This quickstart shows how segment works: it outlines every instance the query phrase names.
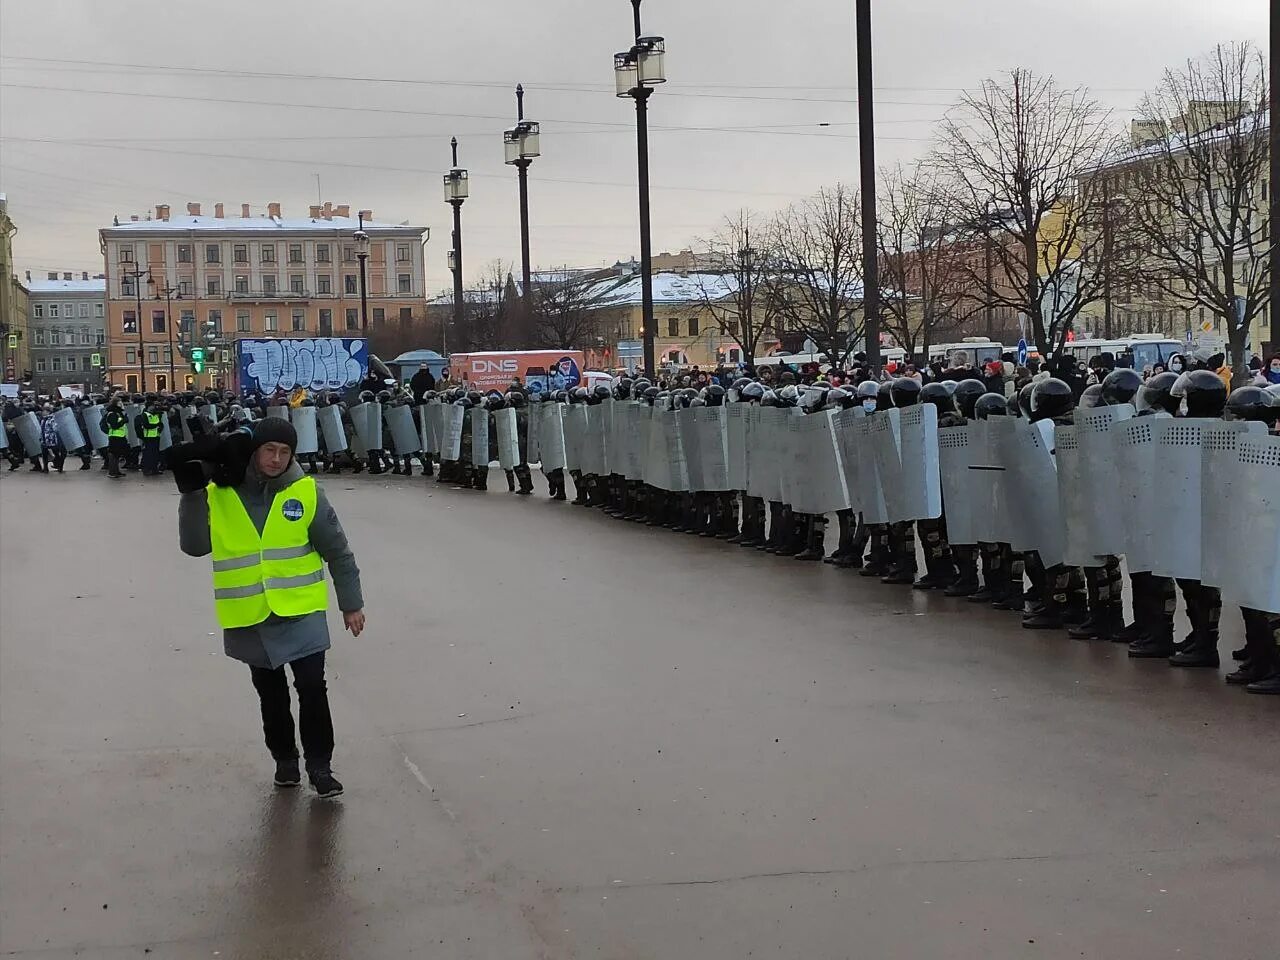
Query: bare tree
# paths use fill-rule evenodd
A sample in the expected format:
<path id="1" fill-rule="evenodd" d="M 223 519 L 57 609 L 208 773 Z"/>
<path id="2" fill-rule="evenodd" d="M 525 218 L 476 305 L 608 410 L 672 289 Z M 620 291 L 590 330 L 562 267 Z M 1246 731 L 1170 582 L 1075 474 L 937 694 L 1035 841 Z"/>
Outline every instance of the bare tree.
<path id="1" fill-rule="evenodd" d="M 1098 167 L 1115 150 L 1110 115 L 1083 88 L 1064 90 L 1050 77 L 1040 77 L 1024 69 L 1014 69 L 1005 81 L 987 80 L 977 92 L 963 94 L 951 116 L 942 123 L 937 149 L 932 160 L 958 202 L 960 218 L 968 224 L 982 224 L 992 237 L 987 246 L 994 256 L 994 281 L 970 264 L 965 267 L 969 283 L 981 289 L 989 303 L 1012 308 L 1028 319 L 1037 348 L 1044 354 L 1061 348 L 1078 313 L 1100 296 L 1101 272 L 1092 245 L 1100 243 L 1100 233 L 1087 220 L 1098 207 L 1087 194 L 1094 183 L 1084 175 Z"/>
<path id="2" fill-rule="evenodd" d="M 1125 199 L 1128 221 L 1144 249 L 1143 277 L 1167 294 L 1191 306 L 1201 306 L 1225 323 L 1236 386 L 1247 378 L 1245 348 L 1252 323 L 1269 301 L 1269 251 L 1265 189 L 1269 162 L 1269 125 L 1266 111 L 1267 67 L 1264 56 L 1246 43 L 1218 46 L 1212 53 L 1165 73 L 1159 86 L 1140 101 L 1135 131 L 1139 144 L 1124 162 L 1109 168 L 1111 188 Z"/>
<path id="3" fill-rule="evenodd" d="M 774 305 L 782 325 L 809 338 L 833 366 L 841 367 L 865 331 L 860 309 L 863 301 L 863 269 L 858 194 L 839 183 L 833 188 L 824 188 L 811 198 L 793 205 L 778 215 L 771 228 L 770 246 L 773 259 L 762 274 L 767 295 Z"/>
<path id="4" fill-rule="evenodd" d="M 479 285 L 464 292 L 464 330 L 457 332 L 461 351 L 491 351 L 509 348 L 520 309 L 519 297 L 515 296 L 511 280 L 511 265 L 496 259 L 485 268 Z"/>
<path id="5" fill-rule="evenodd" d="M 881 323 L 909 353 L 927 352 L 936 330 L 954 326 L 962 319 L 959 307 L 966 286 L 956 204 L 938 181 L 934 169 L 921 164 L 908 174 L 900 165 L 882 174 L 883 185 L 878 192 L 880 209 L 877 225 L 877 249 L 879 260 Z"/>
<path id="6" fill-rule="evenodd" d="M 772 247 L 773 232 L 756 225 L 757 217 L 748 209 L 741 209 L 734 214 L 726 216 L 719 231 L 711 237 L 699 242 L 706 250 L 706 268 L 695 275 L 702 307 L 716 322 L 722 335 L 732 337 L 742 349 L 744 363 L 753 365 L 762 338 L 778 326 L 781 313 L 767 274 L 777 260 Z"/>
<path id="7" fill-rule="evenodd" d="M 530 299 L 534 337 L 540 345 L 549 348 L 584 349 L 596 339 L 601 320 L 601 311 L 612 305 L 608 284 L 602 281 L 598 273 L 590 271 L 572 270 L 566 266 L 544 275 L 533 285 Z"/>

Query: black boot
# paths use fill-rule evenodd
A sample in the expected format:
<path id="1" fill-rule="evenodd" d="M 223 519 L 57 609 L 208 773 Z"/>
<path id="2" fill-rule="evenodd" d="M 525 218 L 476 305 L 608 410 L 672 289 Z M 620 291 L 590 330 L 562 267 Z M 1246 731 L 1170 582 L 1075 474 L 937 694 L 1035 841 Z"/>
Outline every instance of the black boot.
<path id="1" fill-rule="evenodd" d="M 817 516 L 809 516 L 807 522 L 807 541 L 806 548 L 795 556 L 795 560 L 818 561 L 824 559 L 825 547 L 825 517 Z"/>

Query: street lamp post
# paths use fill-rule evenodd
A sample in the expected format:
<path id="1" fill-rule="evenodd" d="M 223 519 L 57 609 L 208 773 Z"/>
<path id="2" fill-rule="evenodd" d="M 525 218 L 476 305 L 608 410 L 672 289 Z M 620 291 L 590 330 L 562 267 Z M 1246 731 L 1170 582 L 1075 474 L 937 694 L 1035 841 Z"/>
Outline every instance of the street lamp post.
<path id="1" fill-rule="evenodd" d="M 121 275 L 132 277 L 135 291 L 136 306 L 135 319 L 138 342 L 139 378 L 139 391 L 146 393 L 146 380 L 145 347 L 143 337 L 143 325 L 141 311 L 141 277 L 146 276 L 150 281 L 151 275 L 150 267 L 143 269 L 136 266 L 131 270 L 123 270 Z"/>
<path id="2" fill-rule="evenodd" d="M 456 137 L 451 139 L 452 157 L 452 169 L 443 177 L 445 200 L 453 207 L 453 223 L 452 246 L 449 257 L 449 266 L 453 276 L 453 323 L 461 330 L 463 306 L 463 266 L 461 212 L 462 206 L 469 195 L 469 180 L 467 170 L 458 166 L 458 143 Z M 444 323 L 442 337 L 442 354 L 447 355 L 447 323 Z"/>
<path id="3" fill-rule="evenodd" d="M 172 303 L 172 295 L 177 292 L 178 288 L 168 286 L 167 279 L 163 290 L 158 287 L 153 276 L 149 281 L 150 285 L 156 290 L 155 296 L 158 300 L 162 294 L 166 303 L 166 310 L 165 315 L 170 349 L 169 372 L 169 384 L 168 389 L 172 391 L 176 390 L 176 364 L 175 357 L 176 351 L 171 307 Z"/>
<path id="4" fill-rule="evenodd" d="M 642 37 L 641 32 L 640 0 L 631 0 L 634 18 L 634 44 L 630 50 L 615 54 L 614 63 L 617 98 L 634 98 L 636 104 L 642 300 L 642 325 L 645 374 L 652 379 L 655 372 L 650 213 L 650 194 L 648 160 L 647 102 L 655 86 L 665 82 L 665 40 L 661 37 Z"/>
<path id="5" fill-rule="evenodd" d="M 504 131 L 504 163 L 517 167 L 518 173 L 521 229 L 522 273 L 522 295 L 527 321 L 528 315 L 531 279 L 528 196 L 528 170 L 534 158 L 540 156 L 540 124 L 525 119 L 523 103 L 524 93 L 522 85 L 516 86 L 517 109 L 517 122 L 515 126 Z"/>
<path id="6" fill-rule="evenodd" d="M 367 265 L 371 244 L 370 236 L 364 231 L 363 213 L 360 213 L 357 230 L 354 235 L 357 256 L 360 268 L 361 329 L 367 332 L 368 324 L 367 291 Z"/>
<path id="7" fill-rule="evenodd" d="M 867 363 L 873 372 L 878 373 L 880 364 L 878 267 L 876 241 L 876 173 L 874 153 L 873 90 L 871 17 L 871 0 L 855 0 L 858 109 L 858 126 L 863 239 L 865 336 Z"/>

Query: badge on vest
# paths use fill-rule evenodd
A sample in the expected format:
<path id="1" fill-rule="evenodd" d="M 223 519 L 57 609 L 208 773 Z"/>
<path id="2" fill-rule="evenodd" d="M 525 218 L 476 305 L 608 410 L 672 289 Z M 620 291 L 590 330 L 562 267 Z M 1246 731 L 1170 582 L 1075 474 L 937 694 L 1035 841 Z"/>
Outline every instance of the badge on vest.
<path id="1" fill-rule="evenodd" d="M 289 499 L 282 505 L 282 513 L 285 518 L 291 521 L 295 521 L 299 520 L 303 517 L 305 512 L 303 504 L 298 499 Z"/>

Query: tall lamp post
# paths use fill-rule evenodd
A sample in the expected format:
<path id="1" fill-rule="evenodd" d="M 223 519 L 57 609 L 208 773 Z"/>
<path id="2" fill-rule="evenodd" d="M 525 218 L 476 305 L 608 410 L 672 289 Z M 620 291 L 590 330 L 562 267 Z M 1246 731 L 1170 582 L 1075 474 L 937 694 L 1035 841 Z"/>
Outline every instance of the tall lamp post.
<path id="1" fill-rule="evenodd" d="M 360 284 L 361 314 L 361 329 L 367 332 L 368 324 L 367 291 L 367 261 L 370 253 L 371 241 L 369 235 L 364 231 L 363 212 L 359 215 L 358 228 L 353 237 L 360 268 L 359 276 Z"/>
<path id="2" fill-rule="evenodd" d="M 647 100 L 657 85 L 665 82 L 665 40 L 661 37 L 645 37 L 641 35 L 641 0 L 631 0 L 634 18 L 634 44 L 629 50 L 615 54 L 614 63 L 617 98 L 633 98 L 636 104 L 642 300 L 642 327 L 645 375 L 651 378 L 655 375 L 654 339 L 648 153 Z"/>
<path id="3" fill-rule="evenodd" d="M 524 119 L 524 93 L 522 85 L 516 86 L 517 109 L 517 124 L 503 132 L 505 163 L 516 167 L 518 171 L 521 233 L 522 271 L 522 294 L 527 318 L 529 303 L 531 279 L 528 195 L 528 170 L 534 158 L 540 156 L 540 124 Z"/>
<path id="4" fill-rule="evenodd" d="M 132 277 L 135 291 L 136 305 L 135 319 L 138 342 L 139 378 L 139 391 L 146 393 L 146 379 L 145 348 L 143 338 L 143 325 L 141 313 L 141 278 L 145 276 L 150 280 L 151 276 L 150 268 L 140 268 L 135 265 L 134 269 L 122 271 L 122 277 Z"/>
<path id="5" fill-rule="evenodd" d="M 867 363 L 872 371 L 878 373 L 880 365 L 878 267 L 876 243 L 876 174 L 874 152 L 873 91 L 871 15 L 871 0 L 855 0 L 858 108 L 858 125 L 863 238 L 865 333 Z"/>
<path id="6" fill-rule="evenodd" d="M 170 350 L 169 371 L 169 383 L 168 388 L 171 392 L 176 390 L 176 371 L 174 331 L 172 320 L 172 295 L 178 292 L 178 288 L 169 286 L 167 280 L 162 290 L 152 276 L 149 280 L 149 284 L 155 291 L 155 299 L 159 300 L 163 294 L 166 304 L 166 329 L 168 333 Z"/>
<path id="7" fill-rule="evenodd" d="M 463 306 L 463 267 L 461 213 L 462 206 L 469 195 L 468 170 L 458 167 L 458 143 L 456 137 L 451 139 L 452 157 L 452 168 L 443 177 L 445 201 L 453 207 L 452 248 L 449 255 L 449 267 L 453 275 L 453 323 L 461 330 Z M 447 357 L 447 334 L 448 324 L 445 323 L 442 338 L 442 353 Z"/>

